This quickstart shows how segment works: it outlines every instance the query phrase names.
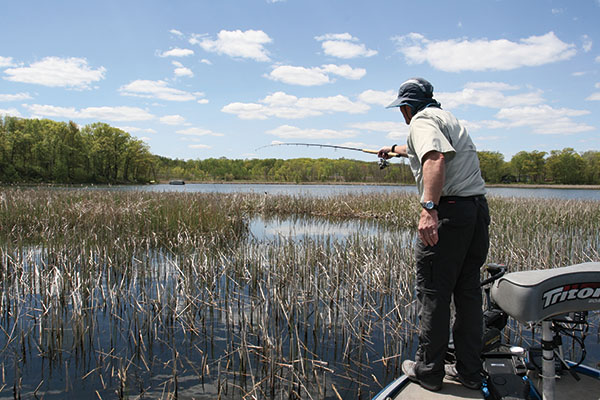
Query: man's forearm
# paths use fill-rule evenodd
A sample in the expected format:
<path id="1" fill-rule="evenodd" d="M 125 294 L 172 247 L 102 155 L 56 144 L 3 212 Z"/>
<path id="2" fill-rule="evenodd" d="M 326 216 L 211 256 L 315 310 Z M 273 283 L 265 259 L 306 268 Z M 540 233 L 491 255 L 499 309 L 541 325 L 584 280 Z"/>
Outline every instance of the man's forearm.
<path id="1" fill-rule="evenodd" d="M 445 179 L 445 161 L 444 154 L 434 151 L 424 155 L 423 168 L 423 183 L 424 201 L 428 201 L 430 200 L 439 205 L 439 203 Z"/>

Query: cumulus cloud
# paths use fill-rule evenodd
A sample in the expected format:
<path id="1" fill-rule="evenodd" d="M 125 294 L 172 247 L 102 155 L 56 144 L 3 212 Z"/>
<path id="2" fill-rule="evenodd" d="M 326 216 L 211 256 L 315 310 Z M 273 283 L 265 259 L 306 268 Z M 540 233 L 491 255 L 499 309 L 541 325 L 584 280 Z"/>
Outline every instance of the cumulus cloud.
<path id="1" fill-rule="evenodd" d="M 472 82 L 465 85 L 464 90 L 457 92 L 444 92 L 434 93 L 434 97 L 441 102 L 443 107 L 452 109 L 462 105 L 474 105 L 482 107 L 495 108 L 499 109 L 509 107 L 537 105 L 543 103 L 542 91 L 538 90 L 529 91 L 524 93 L 519 93 L 512 95 L 508 95 L 504 92 L 518 91 L 520 87 L 500 82 Z"/>
<path id="2" fill-rule="evenodd" d="M 78 89 L 89 89 L 91 83 L 104 79 L 106 70 L 103 66 L 95 69 L 88 66 L 87 60 L 82 58 L 70 58 L 46 57 L 40 61 L 33 63 L 27 67 L 21 67 L 9 68 L 4 71 L 6 80 L 25 83 L 37 84 L 50 87 L 66 87 Z"/>
<path id="3" fill-rule="evenodd" d="M 186 67 L 181 63 L 173 60 L 172 64 L 176 67 L 174 71 L 175 76 L 180 77 L 184 77 L 182 76 L 189 77 L 193 77 L 194 75 L 192 70 Z"/>
<path id="4" fill-rule="evenodd" d="M 33 105 L 22 105 L 29 110 L 33 117 L 53 117 L 74 119 L 90 119 L 102 121 L 106 120 L 111 121 L 140 121 L 153 119 L 155 117 L 145 110 L 135 107 L 120 106 L 114 107 L 104 106 L 106 107 L 90 107 L 81 109 L 77 109 L 73 107 L 61 107 L 49 105 L 45 105 L 31 104 Z"/>
<path id="5" fill-rule="evenodd" d="M 191 93 L 181 90 L 169 87 L 167 82 L 162 80 L 157 81 L 145 80 L 136 80 L 123 86 L 118 91 L 123 95 L 146 98 L 151 98 L 170 101 L 189 101 L 196 100 L 199 94 Z"/>
<path id="6" fill-rule="evenodd" d="M 0 116 L 11 115 L 9 116 L 18 117 L 22 117 L 19 111 L 15 108 L 5 109 L 1 109 L 0 107 Z"/>
<path id="7" fill-rule="evenodd" d="M 591 112 L 584 110 L 578 110 L 563 108 L 556 109 L 547 105 L 537 105 L 539 106 L 522 107 L 511 107 L 501 109 L 496 115 L 498 121 L 491 121 L 488 127 L 493 128 L 500 128 L 504 129 L 511 128 L 528 127 L 533 133 L 540 134 L 573 134 L 595 130 L 596 128 L 587 124 L 575 122 L 572 118 L 589 114 Z"/>
<path id="8" fill-rule="evenodd" d="M 184 117 L 180 115 L 168 115 L 159 118 L 159 121 L 164 124 L 171 125 L 182 125 L 186 124 L 186 121 Z"/>
<path id="9" fill-rule="evenodd" d="M 363 92 L 358 96 L 361 101 L 368 104 L 376 104 L 382 106 L 386 106 L 396 99 L 397 95 L 395 91 L 391 90 L 387 91 L 378 91 L 369 89 Z"/>
<path id="10" fill-rule="evenodd" d="M 12 59 L 12 57 L 6 57 L 0 56 L 0 68 L 6 67 L 10 67 L 14 65 Z"/>
<path id="11" fill-rule="evenodd" d="M 325 54 L 331 56 L 339 58 L 348 59 L 360 57 L 371 57 L 377 54 L 377 51 L 369 49 L 363 44 L 357 43 L 359 40 L 348 33 L 334 34 L 329 34 L 315 37 L 316 40 L 321 42 L 322 48 Z"/>
<path id="12" fill-rule="evenodd" d="M 572 58 L 576 53 L 575 45 L 566 43 L 560 40 L 552 31 L 542 36 L 532 36 L 522 39 L 517 42 L 504 39 L 492 40 L 484 39 L 468 40 L 470 39 L 430 40 L 421 34 L 415 33 L 392 38 L 396 43 L 398 51 L 402 53 L 410 64 L 420 64 L 426 62 L 437 69 L 450 72 L 498 70 L 511 70 L 528 66 L 538 66 Z"/>
<path id="13" fill-rule="evenodd" d="M 292 119 L 297 119 L 337 112 L 344 112 L 354 114 L 363 113 L 367 112 L 371 107 L 359 101 L 355 102 L 344 96 L 340 95 L 328 97 L 314 98 L 301 98 L 281 92 L 277 92 L 268 96 L 256 103 L 231 103 L 223 107 L 221 111 L 237 115 L 241 119 L 254 119 L 265 120 L 272 117 Z"/>
<path id="14" fill-rule="evenodd" d="M 353 68 L 348 65 L 336 65 L 330 64 L 319 67 L 309 68 L 285 65 L 275 67 L 267 77 L 272 80 L 294 85 L 311 86 L 315 86 L 333 82 L 329 75 L 336 75 L 347 79 L 356 80 L 360 79 L 366 74 L 366 70 L 361 68 Z"/>
<path id="15" fill-rule="evenodd" d="M 190 56 L 194 54 L 194 50 L 188 49 L 175 48 L 158 54 L 161 57 L 183 57 Z"/>
<path id="16" fill-rule="evenodd" d="M 1 94 L 0 92 L 0 102 L 4 102 L 19 101 L 24 100 L 31 99 L 31 96 L 27 93 L 7 94 Z"/>
<path id="17" fill-rule="evenodd" d="M 151 128 L 142 128 L 130 126 L 119 126 L 117 128 L 129 133 L 135 133 L 133 134 L 142 133 L 146 133 L 155 134 L 156 132 L 157 131 Z M 149 140 L 149 138 L 145 138 L 143 137 L 139 139 L 145 140 Z"/>
<path id="18" fill-rule="evenodd" d="M 190 40 L 190 44 L 198 45 L 206 51 L 220 54 L 224 54 L 234 58 L 245 58 L 263 62 L 270 61 L 269 54 L 264 46 L 272 42 L 272 40 L 265 32 L 258 30 L 251 30 L 243 31 L 239 30 L 231 31 L 222 30 L 217 34 L 217 39 L 213 40 L 206 35 L 200 35 L 194 34 Z"/>
<path id="19" fill-rule="evenodd" d="M 365 131 L 386 133 L 386 137 L 390 139 L 405 139 L 408 135 L 408 126 L 403 122 L 381 121 L 372 121 L 368 122 L 356 123 L 350 125 L 350 127 L 358 130 Z"/>
<path id="20" fill-rule="evenodd" d="M 193 128 L 189 128 L 181 130 L 176 131 L 176 133 L 183 135 L 190 136 L 215 136 L 220 137 L 225 135 L 221 133 L 217 133 L 207 129 L 192 127 Z"/>
<path id="21" fill-rule="evenodd" d="M 282 125 L 265 133 L 287 139 L 337 139 L 357 136 L 357 132 L 352 130 L 342 130 L 344 131 L 329 129 L 309 129 L 286 125 Z"/>

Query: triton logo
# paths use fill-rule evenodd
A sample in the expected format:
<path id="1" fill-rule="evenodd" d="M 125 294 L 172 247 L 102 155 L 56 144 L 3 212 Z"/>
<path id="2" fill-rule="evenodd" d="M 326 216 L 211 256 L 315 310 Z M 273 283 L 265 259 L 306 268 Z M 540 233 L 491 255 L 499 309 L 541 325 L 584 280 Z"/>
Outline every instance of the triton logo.
<path id="1" fill-rule="evenodd" d="M 543 295 L 544 304 L 543 307 L 544 309 L 550 306 L 567 301 L 576 300 L 583 300 L 590 299 L 591 302 L 597 302 L 600 298 L 600 282 L 593 282 L 591 283 L 579 283 L 561 286 L 547 291 Z"/>

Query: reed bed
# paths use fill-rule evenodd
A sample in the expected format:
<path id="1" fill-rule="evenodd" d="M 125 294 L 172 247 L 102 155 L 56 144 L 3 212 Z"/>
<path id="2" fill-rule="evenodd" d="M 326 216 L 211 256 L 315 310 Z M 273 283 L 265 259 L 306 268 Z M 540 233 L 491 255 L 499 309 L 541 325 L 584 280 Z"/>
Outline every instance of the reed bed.
<path id="1" fill-rule="evenodd" d="M 69 392 L 79 398 L 311 399 L 369 398 L 398 373 L 400 362 L 412 354 L 417 321 L 414 301 L 413 242 L 419 208 L 415 195 L 389 194 L 349 195 L 326 197 L 244 194 L 152 193 L 84 190 L 8 189 L 0 193 L 0 396 L 62 398 Z M 507 263 L 511 270 L 549 268 L 598 259 L 600 215 L 598 202 L 491 198 L 492 219 L 490 261 Z M 281 217 L 377 220 L 391 233 L 387 235 L 358 233 L 340 241 L 334 235 L 306 236 L 296 240 L 283 236 L 267 241 L 249 234 L 249 221 L 258 217 L 267 218 Z"/>

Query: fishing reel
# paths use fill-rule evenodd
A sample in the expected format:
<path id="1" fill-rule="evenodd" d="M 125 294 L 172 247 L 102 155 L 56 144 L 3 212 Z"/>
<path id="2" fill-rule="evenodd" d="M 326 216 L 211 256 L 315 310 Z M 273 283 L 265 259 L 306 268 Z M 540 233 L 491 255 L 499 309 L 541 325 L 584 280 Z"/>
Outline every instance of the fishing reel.
<path id="1" fill-rule="evenodd" d="M 390 165 L 389 161 L 383 158 L 379 158 L 378 164 L 380 169 L 384 169 Z"/>

